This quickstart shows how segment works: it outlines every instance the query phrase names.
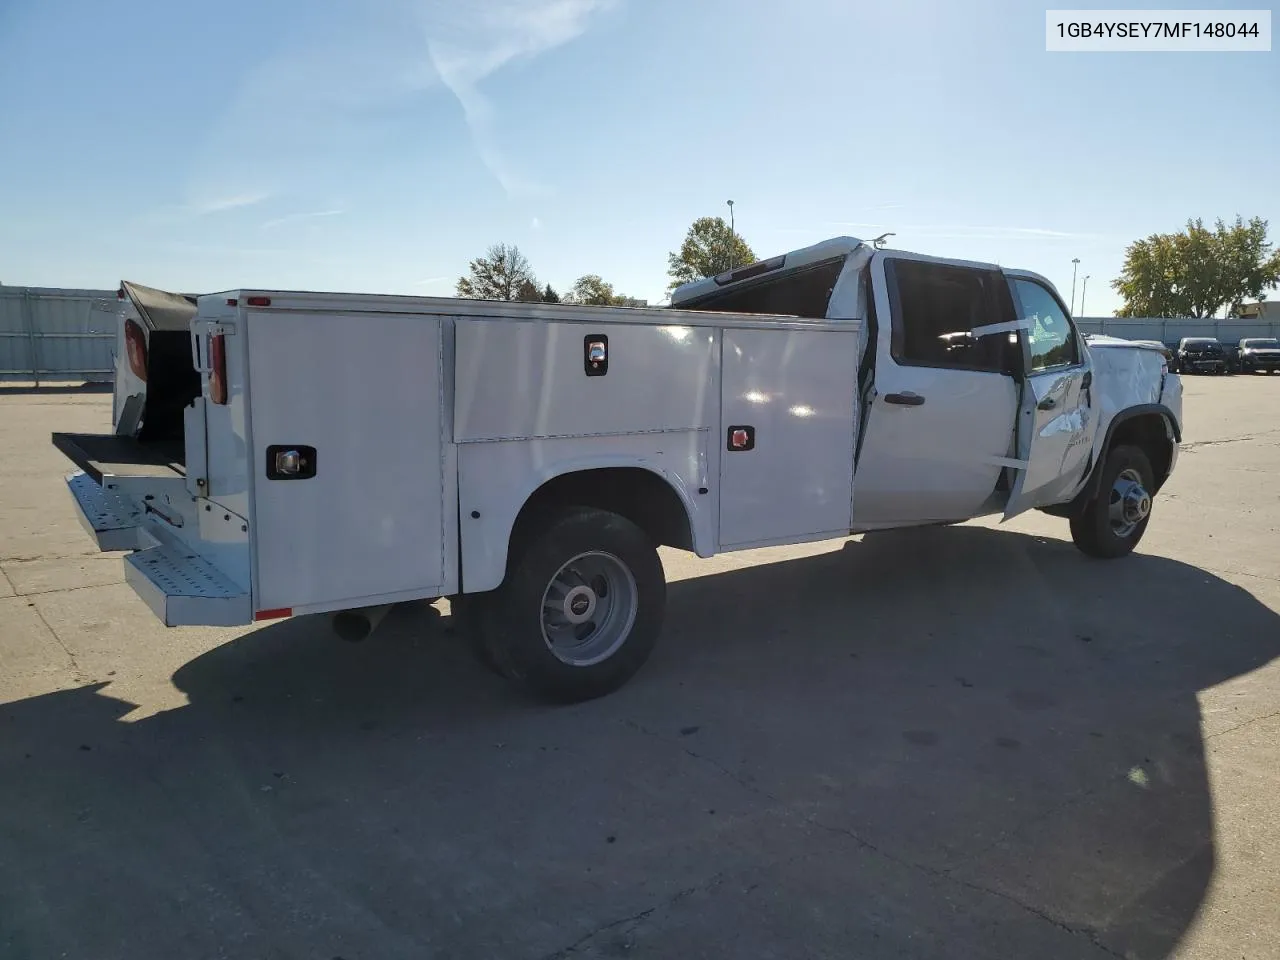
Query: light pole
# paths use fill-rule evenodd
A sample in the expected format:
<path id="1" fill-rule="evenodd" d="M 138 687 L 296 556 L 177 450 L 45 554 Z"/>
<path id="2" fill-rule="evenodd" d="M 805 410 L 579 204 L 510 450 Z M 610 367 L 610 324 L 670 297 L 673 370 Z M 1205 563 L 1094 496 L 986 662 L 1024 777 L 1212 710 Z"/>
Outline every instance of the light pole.
<path id="1" fill-rule="evenodd" d="M 1087 283 L 1090 275 L 1083 276 L 1079 310 L 1079 316 L 1083 317 L 1084 313 L 1085 298 L 1087 290 Z"/>
<path id="2" fill-rule="evenodd" d="M 1075 296 L 1077 272 L 1078 264 L 1081 262 L 1079 258 L 1072 258 L 1073 270 L 1073 275 L 1071 297 L 1071 311 L 1074 316 L 1075 313 Z"/>
<path id="3" fill-rule="evenodd" d="M 727 200 L 730 216 L 730 236 L 729 263 L 730 269 L 734 269 L 735 263 L 735 245 L 734 240 L 735 236 L 734 221 L 734 200 Z"/>

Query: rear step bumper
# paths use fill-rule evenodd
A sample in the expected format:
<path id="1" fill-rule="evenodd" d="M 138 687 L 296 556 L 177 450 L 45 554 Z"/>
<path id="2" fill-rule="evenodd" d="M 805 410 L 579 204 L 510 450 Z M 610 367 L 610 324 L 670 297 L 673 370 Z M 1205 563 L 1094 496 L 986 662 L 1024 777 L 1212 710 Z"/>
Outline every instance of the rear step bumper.
<path id="1" fill-rule="evenodd" d="M 235 626 L 254 622 L 250 593 L 233 582 L 209 561 L 179 541 L 166 536 L 160 524 L 145 525 L 146 513 L 136 501 L 100 486 L 88 473 L 78 472 L 67 477 L 66 484 L 76 504 L 78 516 L 101 550 L 135 551 L 124 558 L 126 581 L 166 626 L 198 625 Z"/>
<path id="2" fill-rule="evenodd" d="M 140 547 L 138 526 L 143 516 L 143 510 L 125 497 L 107 490 L 86 473 L 78 472 L 66 478 L 67 487 L 78 507 L 77 514 L 82 525 L 93 538 L 101 551 L 135 550 Z"/>
<path id="3" fill-rule="evenodd" d="M 236 626 L 253 622 L 253 615 L 249 594 L 226 578 L 211 564 L 198 555 L 177 545 L 160 544 L 125 557 L 126 581 L 167 626 L 194 625 Z"/>

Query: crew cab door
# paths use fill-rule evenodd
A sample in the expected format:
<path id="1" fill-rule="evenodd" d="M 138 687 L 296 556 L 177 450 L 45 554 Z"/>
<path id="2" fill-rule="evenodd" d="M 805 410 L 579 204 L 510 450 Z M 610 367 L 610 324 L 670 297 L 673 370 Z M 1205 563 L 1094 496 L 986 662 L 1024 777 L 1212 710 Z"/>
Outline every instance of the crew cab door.
<path id="1" fill-rule="evenodd" d="M 874 383 L 865 400 L 866 418 L 856 465 L 853 505 L 854 525 L 903 524 L 964 519 L 999 510 L 1003 471 L 1014 466 L 1015 419 L 1018 407 L 1016 323 L 1005 277 L 997 267 L 893 252 L 877 253 L 870 266 L 873 292 L 867 316 L 877 329 Z"/>
<path id="2" fill-rule="evenodd" d="M 1006 520 L 1031 508 L 1062 502 L 1075 493 L 1091 464 L 1091 454 L 1098 423 L 1090 363 L 1067 311 L 1053 291 L 1038 279 L 1013 275 L 1007 279 L 1021 329 L 1019 338 L 1026 375 L 1022 385 L 1018 420 L 1017 457 L 1025 464 L 1018 472 L 1004 516 Z"/>

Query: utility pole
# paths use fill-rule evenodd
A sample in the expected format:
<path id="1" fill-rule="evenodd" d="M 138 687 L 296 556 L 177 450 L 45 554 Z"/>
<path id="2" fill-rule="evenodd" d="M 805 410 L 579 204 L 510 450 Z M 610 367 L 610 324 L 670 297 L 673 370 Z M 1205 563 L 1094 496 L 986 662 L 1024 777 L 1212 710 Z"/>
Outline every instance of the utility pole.
<path id="1" fill-rule="evenodd" d="M 735 257 L 736 252 L 735 247 L 734 204 L 734 200 L 727 200 L 730 216 L 730 235 L 729 262 L 730 270 L 736 266 Z"/>
<path id="2" fill-rule="evenodd" d="M 1075 297 L 1077 273 L 1078 264 L 1081 262 L 1079 258 L 1072 258 L 1073 270 L 1073 274 L 1071 296 L 1071 312 L 1074 317 L 1075 311 Z"/>
<path id="3" fill-rule="evenodd" d="M 1080 311 L 1080 317 L 1084 315 L 1085 298 L 1087 290 L 1087 283 L 1090 275 L 1084 275 L 1082 282 L 1079 311 Z"/>

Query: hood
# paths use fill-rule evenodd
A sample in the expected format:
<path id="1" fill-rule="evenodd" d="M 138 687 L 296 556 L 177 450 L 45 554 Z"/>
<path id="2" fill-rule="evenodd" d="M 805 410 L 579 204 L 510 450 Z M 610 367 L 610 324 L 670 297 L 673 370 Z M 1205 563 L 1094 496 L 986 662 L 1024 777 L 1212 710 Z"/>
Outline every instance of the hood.
<path id="1" fill-rule="evenodd" d="M 1089 348 L 1128 348 L 1140 350 L 1147 350 L 1158 353 L 1163 353 L 1162 346 L 1152 343 L 1128 340 L 1107 335 L 1090 335 L 1086 341 Z"/>

